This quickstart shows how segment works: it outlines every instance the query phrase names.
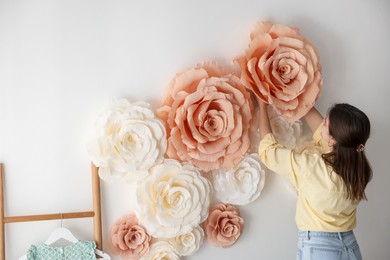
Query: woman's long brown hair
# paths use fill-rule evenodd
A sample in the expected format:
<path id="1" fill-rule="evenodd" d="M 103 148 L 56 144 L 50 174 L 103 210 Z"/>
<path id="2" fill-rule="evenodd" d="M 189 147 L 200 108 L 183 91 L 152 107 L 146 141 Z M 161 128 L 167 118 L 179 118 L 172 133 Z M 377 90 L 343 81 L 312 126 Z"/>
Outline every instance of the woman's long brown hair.
<path id="1" fill-rule="evenodd" d="M 329 134 L 334 138 L 336 142 L 331 152 L 322 155 L 326 163 L 332 167 L 334 171 L 343 179 L 347 192 L 347 198 L 353 200 L 359 200 L 366 199 L 365 189 L 372 176 L 372 170 L 364 151 L 364 146 L 370 134 L 370 122 L 367 116 L 362 111 L 351 105 L 343 103 L 334 105 L 328 112 L 329 126 Z"/>

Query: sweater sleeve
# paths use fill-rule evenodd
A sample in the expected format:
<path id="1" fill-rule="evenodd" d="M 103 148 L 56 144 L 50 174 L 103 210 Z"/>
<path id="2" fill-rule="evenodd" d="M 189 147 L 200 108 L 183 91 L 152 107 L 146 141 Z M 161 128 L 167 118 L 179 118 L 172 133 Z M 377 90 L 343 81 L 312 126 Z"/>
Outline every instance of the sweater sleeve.
<path id="1" fill-rule="evenodd" d="M 276 173 L 281 175 L 287 178 L 295 187 L 299 188 L 299 176 L 296 174 L 302 172 L 301 167 L 301 154 L 296 152 L 292 149 L 286 148 L 279 144 L 272 133 L 268 133 L 260 142 L 259 149 L 259 153 L 260 159 L 265 166 Z"/>
<path id="2" fill-rule="evenodd" d="M 307 176 L 319 165 L 322 160 L 321 157 L 321 153 L 329 152 L 331 148 L 325 143 L 321 136 L 322 123 L 313 134 L 313 142 L 316 149 L 311 149 L 311 145 L 309 144 L 301 149 L 297 150 L 287 148 L 278 143 L 273 134 L 271 133 L 266 134 L 260 142 L 259 149 L 259 153 L 260 159 L 265 166 L 272 171 L 285 177 L 298 189 L 303 185 Z"/>
<path id="3" fill-rule="evenodd" d="M 313 134 L 313 139 L 314 145 L 321 149 L 320 151 L 323 153 L 327 153 L 331 151 L 331 147 L 328 146 L 328 145 L 322 137 L 321 134 L 321 130 L 323 126 L 323 124 L 322 122 Z"/>

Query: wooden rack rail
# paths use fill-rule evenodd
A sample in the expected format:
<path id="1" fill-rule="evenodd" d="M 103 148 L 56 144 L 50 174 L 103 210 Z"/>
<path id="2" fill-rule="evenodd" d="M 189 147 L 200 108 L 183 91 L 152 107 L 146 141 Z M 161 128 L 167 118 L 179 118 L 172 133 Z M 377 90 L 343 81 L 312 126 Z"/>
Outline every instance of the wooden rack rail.
<path id="1" fill-rule="evenodd" d="M 11 223 L 22 222 L 26 222 L 48 220 L 70 219 L 77 218 L 86 218 L 91 217 L 93 218 L 94 232 L 94 239 L 96 243 L 98 249 L 102 250 L 103 241 L 102 240 L 101 211 L 100 188 L 100 180 L 98 174 L 98 169 L 93 163 L 91 164 L 92 180 L 93 206 L 93 211 L 64 213 L 48 214 L 37 215 L 17 216 L 8 217 L 4 216 L 4 189 L 3 168 L 3 164 L 0 163 L 0 260 L 5 260 L 5 224 Z"/>

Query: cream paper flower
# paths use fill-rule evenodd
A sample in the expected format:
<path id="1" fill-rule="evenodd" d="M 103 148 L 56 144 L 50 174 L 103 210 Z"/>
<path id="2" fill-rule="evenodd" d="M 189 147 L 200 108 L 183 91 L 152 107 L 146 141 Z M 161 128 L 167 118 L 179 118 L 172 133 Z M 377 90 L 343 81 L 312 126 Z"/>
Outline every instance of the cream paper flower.
<path id="1" fill-rule="evenodd" d="M 148 253 L 141 258 L 139 259 L 142 260 L 179 260 L 180 258 L 179 254 L 178 253 L 172 245 L 167 241 L 162 240 L 156 242 L 152 244 Z"/>
<path id="2" fill-rule="evenodd" d="M 161 162 L 166 149 L 166 133 L 164 125 L 159 119 L 155 118 L 154 114 L 149 108 L 149 104 L 142 102 L 130 103 L 125 99 L 121 99 L 111 103 L 107 108 L 105 112 L 101 114 L 96 123 L 96 137 L 89 145 L 89 152 L 95 165 L 100 167 L 99 172 L 100 177 L 104 180 L 110 181 L 115 178 L 120 179 L 124 178 L 128 181 L 137 181 L 144 178 L 148 174 L 148 170 L 155 164 Z"/>
<path id="3" fill-rule="evenodd" d="M 218 170 L 214 172 L 214 186 L 217 198 L 222 202 L 237 205 L 246 205 L 252 202 L 258 198 L 264 186 L 265 180 L 265 172 L 262 168 L 260 163 L 258 153 L 253 153 L 255 154 L 248 155 L 239 165 L 232 169 L 226 170 Z"/>
<path id="4" fill-rule="evenodd" d="M 137 187 L 136 196 L 138 207 L 137 216 L 150 234 L 154 237 L 172 238 L 190 231 L 197 226 L 207 218 L 210 201 L 211 185 L 207 179 L 201 176 L 197 168 L 190 164 L 181 165 L 178 161 L 171 159 L 166 159 L 164 163 L 153 167 L 150 171 L 150 175 L 141 183 Z"/>
<path id="5" fill-rule="evenodd" d="M 197 226 L 191 231 L 187 233 L 178 236 L 169 240 L 169 244 L 170 242 L 181 256 L 186 256 L 193 255 L 199 248 L 203 243 L 204 237 L 204 233 L 203 229 L 199 226 Z"/>
<path id="6" fill-rule="evenodd" d="M 302 132 L 302 123 L 300 120 L 292 122 L 293 123 L 288 123 L 282 115 L 272 106 L 268 104 L 267 109 L 272 132 L 278 142 L 286 148 L 295 149 L 297 148 L 299 139 L 301 138 Z"/>

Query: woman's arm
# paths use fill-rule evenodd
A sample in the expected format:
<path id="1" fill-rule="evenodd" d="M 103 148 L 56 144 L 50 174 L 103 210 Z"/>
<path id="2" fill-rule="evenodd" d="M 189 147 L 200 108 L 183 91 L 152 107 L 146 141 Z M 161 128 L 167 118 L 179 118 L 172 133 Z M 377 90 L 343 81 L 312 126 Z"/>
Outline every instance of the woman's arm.
<path id="1" fill-rule="evenodd" d="M 314 107 L 305 115 L 305 119 L 308 125 L 312 131 L 313 132 L 317 129 L 323 120 L 323 117 L 318 110 Z"/>
<path id="2" fill-rule="evenodd" d="M 301 161 L 300 156 L 302 155 L 294 153 L 293 149 L 286 148 L 279 144 L 273 135 L 268 135 L 271 131 L 271 129 L 267 111 L 267 104 L 259 100 L 259 106 L 260 110 L 259 117 L 259 126 L 260 138 L 259 151 L 258 151 L 260 159 L 265 166 L 276 173 L 284 176 L 292 182 L 295 187 L 298 187 L 298 178 L 296 174 L 299 169 L 299 165 L 296 163 Z"/>
<path id="3" fill-rule="evenodd" d="M 267 104 L 266 104 L 262 101 L 259 99 L 258 98 L 259 102 L 260 111 L 259 118 L 259 122 L 260 140 L 262 140 L 263 139 L 265 135 L 271 132 L 271 129 L 268 116 L 267 109 Z"/>

